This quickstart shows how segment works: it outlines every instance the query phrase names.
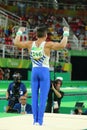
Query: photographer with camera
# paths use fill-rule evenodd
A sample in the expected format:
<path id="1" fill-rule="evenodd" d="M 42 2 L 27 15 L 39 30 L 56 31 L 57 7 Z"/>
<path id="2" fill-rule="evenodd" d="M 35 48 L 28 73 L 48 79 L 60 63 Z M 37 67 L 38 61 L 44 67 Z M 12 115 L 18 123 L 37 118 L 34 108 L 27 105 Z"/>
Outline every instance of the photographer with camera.
<path id="1" fill-rule="evenodd" d="M 12 108 L 13 108 L 16 103 L 19 103 L 19 98 L 22 96 L 26 96 L 27 98 L 27 90 L 25 84 L 21 82 L 21 77 L 20 73 L 16 72 L 15 72 L 13 76 L 13 82 L 10 83 L 7 90 L 6 94 L 6 98 L 8 101 L 8 105 L 6 109 L 6 112 L 10 112 Z"/>
<path id="2" fill-rule="evenodd" d="M 63 78 L 61 77 L 57 77 L 55 81 L 53 83 L 51 80 L 51 86 L 48 96 L 47 104 L 45 113 L 46 112 L 51 113 L 59 113 L 59 111 L 61 103 L 61 99 L 63 98 L 64 94 L 64 92 L 60 90 L 61 85 L 62 87 L 62 82 Z"/>

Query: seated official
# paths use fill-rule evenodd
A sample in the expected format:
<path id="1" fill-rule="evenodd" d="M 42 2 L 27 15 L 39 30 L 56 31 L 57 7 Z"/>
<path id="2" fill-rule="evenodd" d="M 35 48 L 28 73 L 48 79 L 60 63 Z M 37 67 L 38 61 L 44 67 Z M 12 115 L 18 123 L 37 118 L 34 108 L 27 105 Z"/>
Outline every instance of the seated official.
<path id="1" fill-rule="evenodd" d="M 19 103 L 16 103 L 13 108 L 13 109 L 18 111 L 18 113 L 25 114 L 32 114 L 32 109 L 31 105 L 27 103 L 27 98 L 25 96 L 21 96 L 19 100 Z"/>

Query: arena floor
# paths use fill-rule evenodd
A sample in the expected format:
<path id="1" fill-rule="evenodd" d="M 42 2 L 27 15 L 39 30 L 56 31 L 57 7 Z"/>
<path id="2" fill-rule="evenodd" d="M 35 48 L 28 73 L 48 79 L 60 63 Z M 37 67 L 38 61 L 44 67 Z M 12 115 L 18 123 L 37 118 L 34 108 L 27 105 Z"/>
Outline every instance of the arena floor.
<path id="1" fill-rule="evenodd" d="M 61 114 L 51 114 L 45 113 L 44 118 L 44 122 L 43 126 L 34 125 L 32 124 L 33 120 L 32 115 L 28 115 L 28 114 L 26 115 L 6 117 L 0 118 L 0 130 L 54 130 L 52 129 L 57 130 L 87 130 L 87 116 L 81 115 L 77 115 Z"/>

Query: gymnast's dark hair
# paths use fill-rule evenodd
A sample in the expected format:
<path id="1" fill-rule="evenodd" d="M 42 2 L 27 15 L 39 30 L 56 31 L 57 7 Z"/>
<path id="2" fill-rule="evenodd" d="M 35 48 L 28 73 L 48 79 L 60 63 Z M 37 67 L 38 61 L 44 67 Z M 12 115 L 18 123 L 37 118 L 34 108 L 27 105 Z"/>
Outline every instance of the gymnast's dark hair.
<path id="1" fill-rule="evenodd" d="M 43 27 L 37 27 L 37 37 L 40 38 L 46 36 L 47 32 L 47 27 L 45 26 L 41 26 Z"/>

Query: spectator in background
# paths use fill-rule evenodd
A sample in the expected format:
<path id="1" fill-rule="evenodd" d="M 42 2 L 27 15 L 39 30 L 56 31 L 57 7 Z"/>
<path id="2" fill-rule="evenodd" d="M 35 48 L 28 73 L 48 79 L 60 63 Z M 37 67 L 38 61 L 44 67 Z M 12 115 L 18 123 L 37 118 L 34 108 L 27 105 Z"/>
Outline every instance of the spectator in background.
<path id="1" fill-rule="evenodd" d="M 18 111 L 18 113 L 23 114 L 31 114 L 32 113 L 32 109 L 31 105 L 27 103 L 27 97 L 23 96 L 21 96 L 19 100 L 19 103 L 16 103 L 13 108 L 14 109 Z"/>
<path id="2" fill-rule="evenodd" d="M 71 43 L 69 41 L 66 47 L 68 50 L 71 50 Z"/>
<path id="3" fill-rule="evenodd" d="M 19 103 L 19 100 L 20 96 L 26 96 L 27 98 L 27 90 L 25 84 L 21 82 L 21 77 L 20 73 L 16 72 L 13 76 L 14 81 L 9 84 L 6 94 L 6 98 L 8 101 L 8 105 L 6 109 L 6 112 L 9 112 L 11 108 L 12 109 L 16 103 Z"/>
<path id="4" fill-rule="evenodd" d="M 51 86 L 48 96 L 47 104 L 46 108 L 46 112 L 51 113 L 51 112 L 55 113 L 59 113 L 60 105 L 61 105 L 61 101 L 64 95 L 64 92 L 60 90 L 61 85 L 62 87 L 62 82 L 63 78 L 61 77 L 56 77 L 58 78 L 54 81 L 54 85 L 52 82 Z"/>
<path id="5" fill-rule="evenodd" d="M 10 76 L 10 69 L 8 68 L 7 67 L 4 71 L 4 78 L 5 80 L 9 80 Z"/>
<path id="6" fill-rule="evenodd" d="M 55 71 L 58 72 L 62 72 L 62 66 L 59 62 L 58 66 L 56 66 Z"/>
<path id="7" fill-rule="evenodd" d="M 3 80 L 4 78 L 4 72 L 2 68 L 0 66 L 0 80 Z"/>

